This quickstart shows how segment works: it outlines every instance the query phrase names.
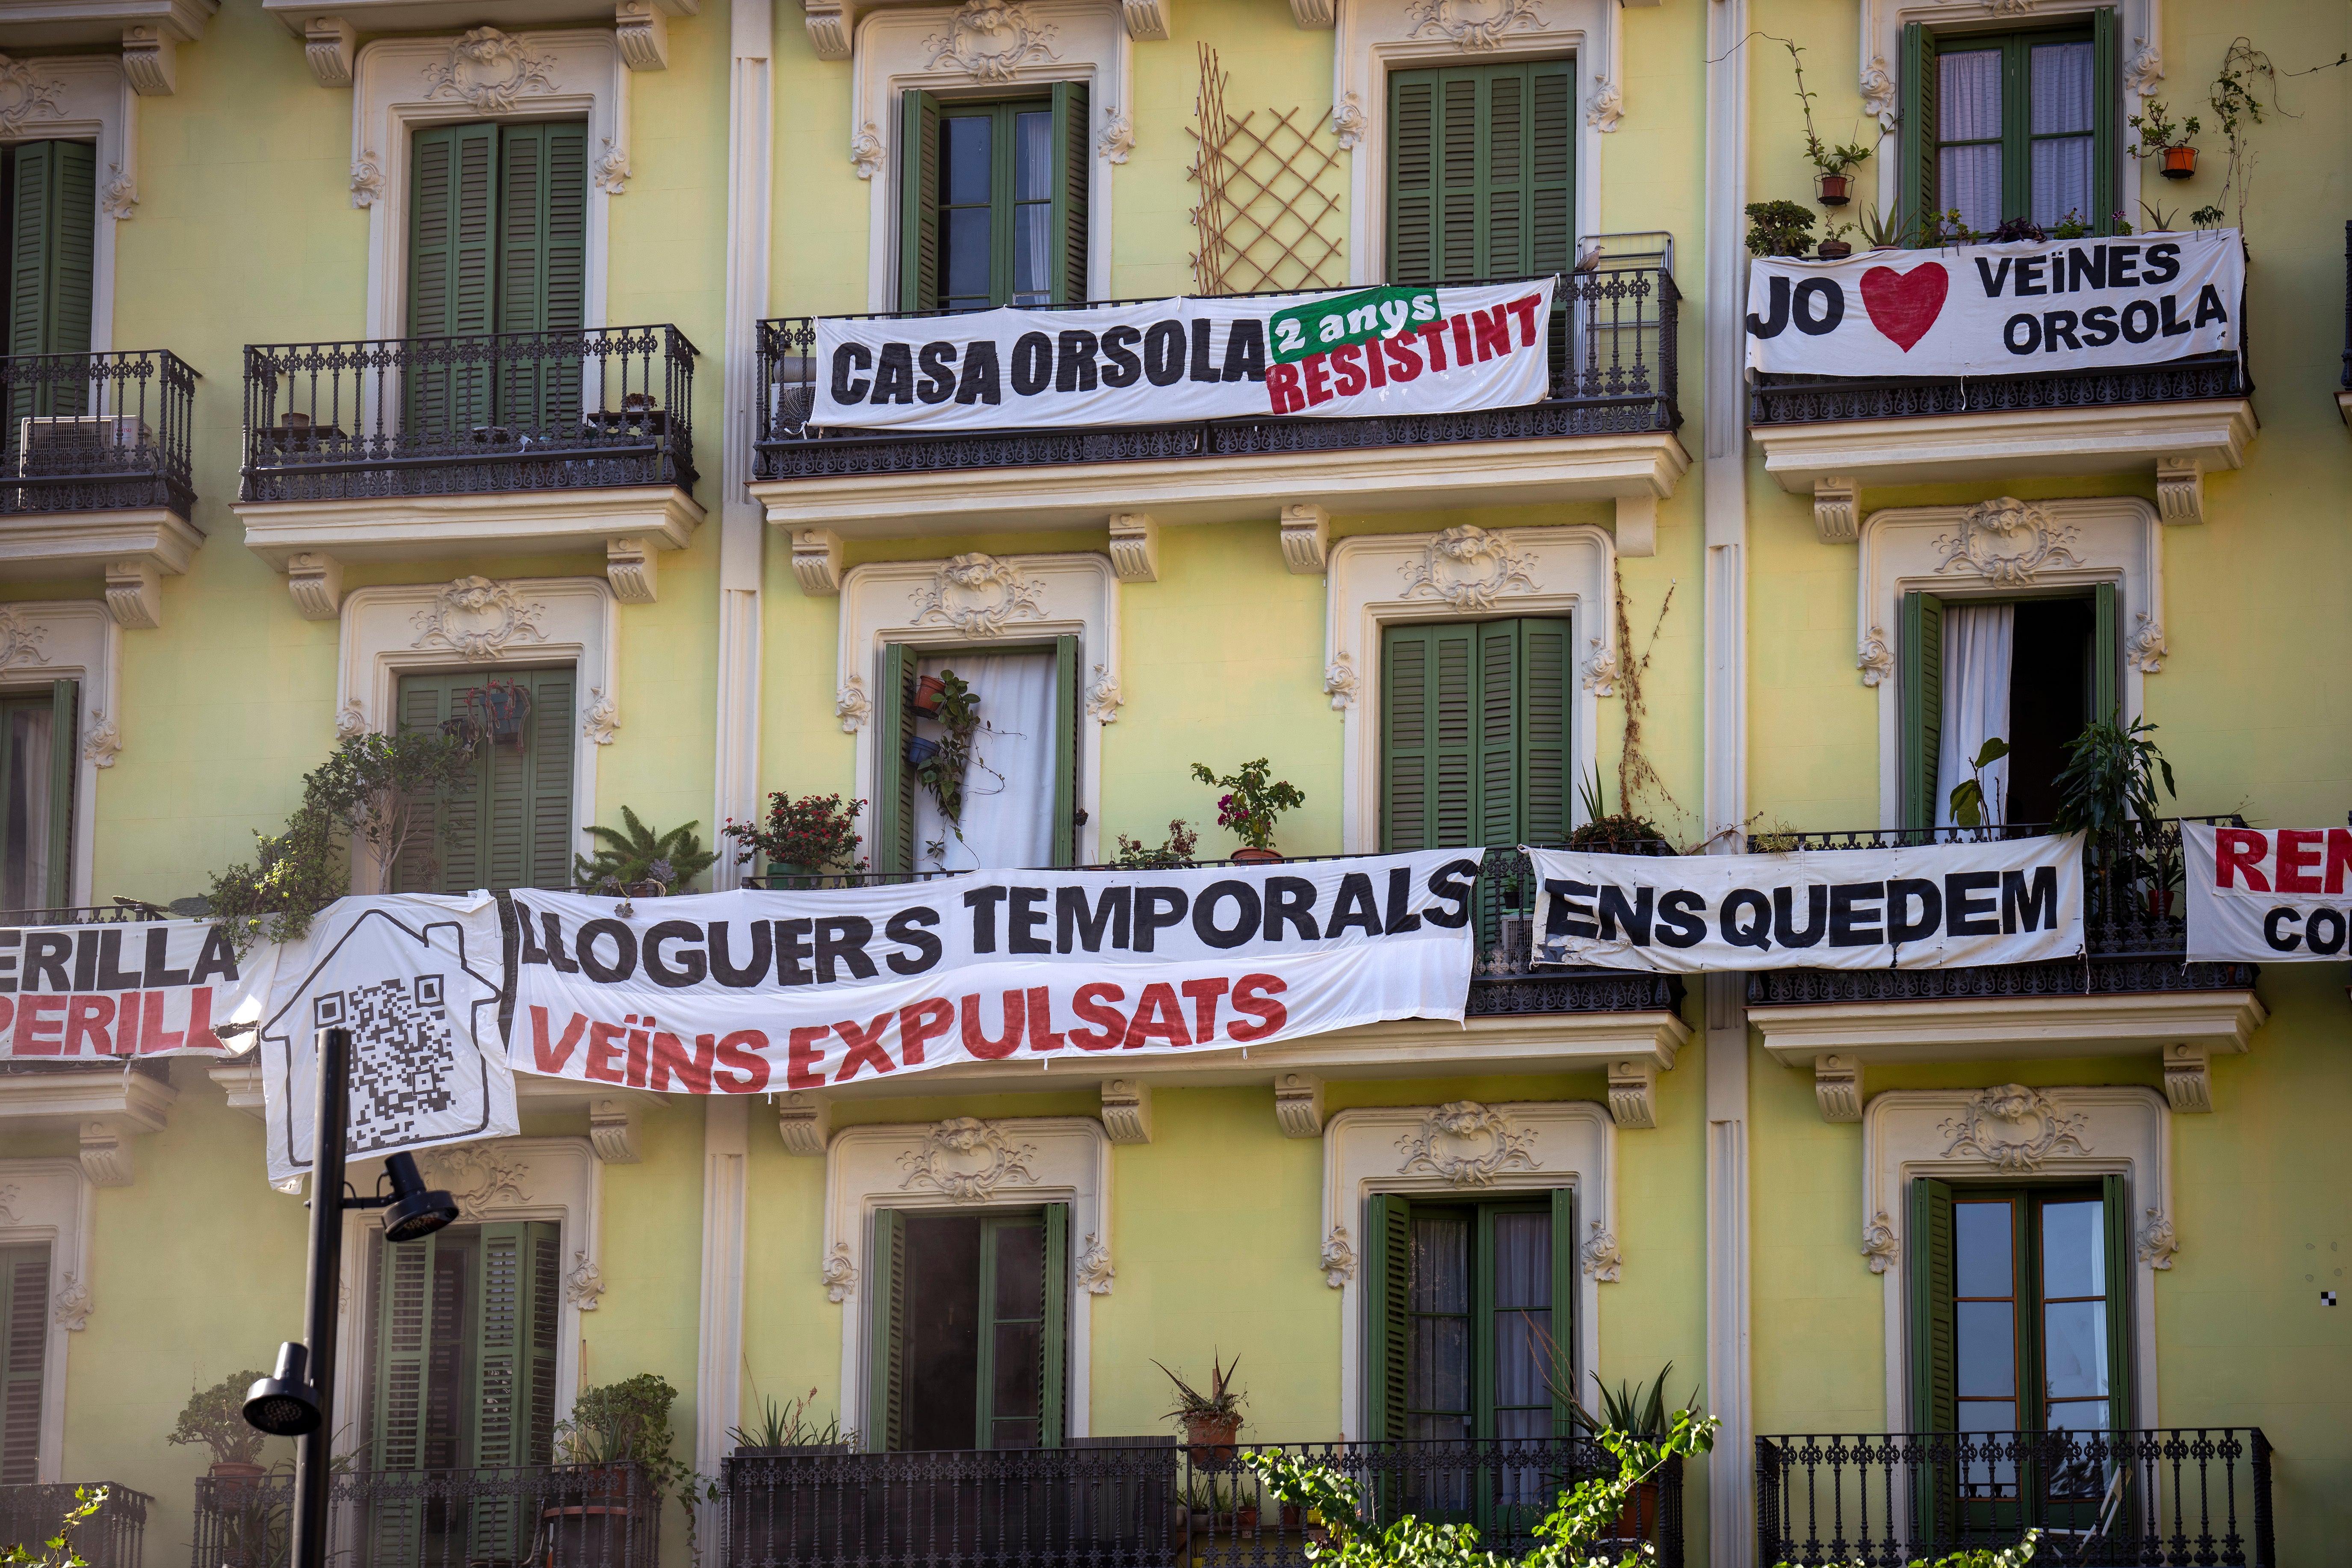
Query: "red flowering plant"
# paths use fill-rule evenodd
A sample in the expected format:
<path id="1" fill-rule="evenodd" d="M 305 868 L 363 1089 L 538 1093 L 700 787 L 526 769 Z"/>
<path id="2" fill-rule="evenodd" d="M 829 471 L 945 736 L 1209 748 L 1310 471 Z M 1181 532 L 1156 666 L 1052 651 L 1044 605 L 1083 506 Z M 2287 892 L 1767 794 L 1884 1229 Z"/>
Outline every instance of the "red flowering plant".
<path id="1" fill-rule="evenodd" d="M 1268 781 L 1269 760 L 1261 758 L 1244 764 L 1237 773 L 1218 777 L 1204 764 L 1193 763 L 1192 773 L 1201 782 L 1227 790 L 1218 802 L 1218 825 L 1234 832 L 1245 847 L 1259 850 L 1271 850 L 1277 814 L 1304 805 L 1305 795 L 1286 781 Z"/>
<path id="2" fill-rule="evenodd" d="M 856 855 L 862 841 L 853 824 L 866 803 L 861 799 L 844 804 L 839 795 L 793 798 L 782 792 L 772 793 L 764 823 L 727 823 L 722 834 L 737 842 L 738 864 L 754 864 L 763 857 L 779 874 L 813 874 L 831 871 L 865 869 L 867 862 Z"/>

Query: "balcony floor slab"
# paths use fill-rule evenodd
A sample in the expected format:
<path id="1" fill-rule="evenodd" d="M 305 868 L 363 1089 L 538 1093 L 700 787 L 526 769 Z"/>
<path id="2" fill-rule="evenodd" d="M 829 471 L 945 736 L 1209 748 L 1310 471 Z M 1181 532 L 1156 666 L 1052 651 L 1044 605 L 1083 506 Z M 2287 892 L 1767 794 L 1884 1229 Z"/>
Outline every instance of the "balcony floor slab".
<path id="1" fill-rule="evenodd" d="M 2252 990 L 2068 996 L 2020 996 L 1971 999 L 1754 1005 L 1747 1013 L 1767 1051 L 1785 1067 L 1812 1067 L 1825 1054 L 1868 1063 L 1975 1061 L 2034 1058 L 2152 1055 L 2186 1045 L 2214 1054 L 2244 1054 L 2268 1013 Z"/>
<path id="2" fill-rule="evenodd" d="M 2102 476 L 2141 472 L 2161 458 L 2197 459 L 2207 470 L 2241 468 L 2258 425 L 2250 397 L 2210 401 L 2052 408 L 1750 426 L 1750 435 L 1764 456 L 1766 469 L 1785 491 L 1811 495 L 1820 481 L 1843 479 L 1864 487 L 2022 478 Z"/>
<path id="3" fill-rule="evenodd" d="M 1016 527 L 1024 531 L 1101 529 L 1113 512 L 1144 512 L 1166 525 L 1271 520 L 1286 505 L 1309 504 L 1346 512 L 1413 510 L 1670 497 L 1692 458 L 1672 432 L 1650 431 L 1621 435 L 1059 465 L 1016 466 L 761 480 L 748 487 L 779 528 L 828 528 L 845 538 L 911 538 Z"/>
<path id="4" fill-rule="evenodd" d="M 100 576 L 110 562 L 144 560 L 163 574 L 183 574 L 206 535 L 191 522 L 165 507 L 90 511 L 23 512 L 0 515 L 0 574 L 18 581 Z"/>

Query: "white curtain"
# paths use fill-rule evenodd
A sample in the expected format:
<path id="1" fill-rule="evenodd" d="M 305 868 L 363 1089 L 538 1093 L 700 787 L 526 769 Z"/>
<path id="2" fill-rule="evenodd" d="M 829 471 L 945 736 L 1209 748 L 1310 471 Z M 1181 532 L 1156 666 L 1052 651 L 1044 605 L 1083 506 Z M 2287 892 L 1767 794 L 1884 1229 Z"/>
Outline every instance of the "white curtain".
<path id="1" fill-rule="evenodd" d="M 1969 764 L 1990 736 L 2010 741 L 2010 689 L 2014 645 L 2014 606 L 2011 605 L 1947 605 L 1943 612 L 1942 699 L 1938 766 L 1935 795 L 1936 823 L 1940 826 L 1955 826 L 1950 806 L 1951 790 L 1974 774 Z M 2009 763 L 2005 757 L 1985 769 L 1981 775 L 1988 823 L 2003 821 Z"/>
<path id="2" fill-rule="evenodd" d="M 981 726 L 964 781 L 960 837 L 949 826 L 929 792 L 915 785 L 915 866 L 919 870 L 1041 868 L 1052 862 L 1056 659 L 1051 652 L 928 658 L 919 660 L 918 676 L 934 676 L 950 668 L 975 692 Z M 937 724 L 919 720 L 917 735 L 937 741 L 941 733 Z"/>
<path id="3" fill-rule="evenodd" d="M 2047 227 L 2073 213 L 2095 223 L 2105 216 L 2095 212 L 2092 188 L 2094 98 L 2094 45 L 2082 42 L 2036 46 L 2030 52 L 2032 155 L 2032 219 Z"/>
<path id="4" fill-rule="evenodd" d="M 1985 233 L 1998 226 L 2005 216 L 2000 210 L 2002 184 L 2002 52 L 1996 49 L 1943 53 L 1938 59 L 1937 102 L 1938 141 L 1979 143 L 1938 148 L 1937 207 L 1958 210 L 1969 228 Z"/>
<path id="5" fill-rule="evenodd" d="M 21 910 L 46 907 L 48 899 L 51 755 L 53 714 L 48 709 L 23 708 L 8 713 L 5 749 L 7 761 L 6 777 L 0 779 L 0 809 L 5 809 L 5 843 L 0 843 L 0 867 L 5 867 L 5 885 L 0 885 L 0 908 Z"/>

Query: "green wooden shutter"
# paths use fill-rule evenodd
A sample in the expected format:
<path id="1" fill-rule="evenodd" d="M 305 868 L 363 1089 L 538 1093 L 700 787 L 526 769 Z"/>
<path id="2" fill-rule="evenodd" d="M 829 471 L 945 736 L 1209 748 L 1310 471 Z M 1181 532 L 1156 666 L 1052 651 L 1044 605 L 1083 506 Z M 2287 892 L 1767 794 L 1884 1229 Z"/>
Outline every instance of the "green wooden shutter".
<path id="1" fill-rule="evenodd" d="M 1081 303 L 1088 299 L 1087 201 L 1090 167 L 1088 88 L 1085 82 L 1063 81 L 1053 85 L 1055 167 L 1053 184 L 1053 284 L 1056 304 Z"/>
<path id="2" fill-rule="evenodd" d="M 584 324 L 587 159 L 585 122 L 567 121 L 499 127 L 496 330 L 502 332 L 577 333 Z M 582 358 L 577 353 L 561 353 L 501 362 L 496 418 L 513 432 L 568 433 L 580 413 Z"/>
<path id="3" fill-rule="evenodd" d="M 1898 211 L 1902 234 L 1916 243 L 1925 216 L 1935 210 L 1937 196 L 1937 68 L 1936 38 L 1925 25 L 1913 22 L 1903 25 L 1900 90 Z"/>
<path id="4" fill-rule="evenodd" d="M 2113 233 L 2114 215 L 2120 207 L 2121 153 L 2123 123 L 2120 37 L 2117 17 L 2113 7 L 2101 7 L 2092 13 L 2094 46 L 2094 118 L 2093 212 L 2090 216 L 2095 233 Z"/>
<path id="5" fill-rule="evenodd" d="M 427 1373 L 434 1345 L 433 1289 L 440 1236 L 436 1235 L 394 1245 L 377 1237 L 378 1275 L 370 1468 L 384 1471 L 415 1472 L 425 1467 Z M 423 1542 L 422 1499 L 381 1500 L 371 1512 L 368 1527 L 373 1562 L 414 1562 Z"/>
<path id="6" fill-rule="evenodd" d="M 1475 799 L 1469 844 L 1518 843 L 1519 778 L 1522 764 L 1521 723 L 1518 692 L 1521 656 L 1521 623 L 1514 619 L 1476 625 L 1476 682 L 1473 720 L 1475 734 Z"/>
<path id="7" fill-rule="evenodd" d="M 1522 658 L 1518 700 L 1522 720 L 1518 842 L 1544 845 L 1564 842 L 1570 829 L 1575 763 L 1571 750 L 1572 694 L 1575 689 L 1572 626 L 1568 620 L 1531 619 L 1521 622 Z"/>
<path id="8" fill-rule="evenodd" d="M 1903 752 L 1902 792 L 1905 826 L 1915 829 L 1933 829 L 1937 819 L 1935 795 L 1939 762 L 1941 707 L 1942 603 L 1937 595 L 1909 591 L 1903 597 L 1897 650 Z"/>
<path id="9" fill-rule="evenodd" d="M 49 1249 L 46 1243 L 0 1247 L 0 1306 L 5 1306 L 5 1319 L 0 1319 L 0 1485 L 29 1485 L 38 1482 L 42 1391 L 48 1326 Z"/>
<path id="10" fill-rule="evenodd" d="M 922 310 L 936 308 L 939 295 L 940 237 L 938 214 L 940 192 L 938 100 L 925 91 L 907 89 L 901 103 L 899 310 Z"/>
<path id="11" fill-rule="evenodd" d="M 546 1462 L 551 1456 L 541 1441 L 540 1416 L 551 1409 L 556 1352 L 556 1226 L 553 1222 L 502 1222 L 479 1226 L 479 1252 L 471 1323 L 475 1339 L 468 1393 L 475 1421 L 474 1468 L 502 1468 Z M 474 1559 L 510 1559 L 527 1554 L 530 1525 L 510 1498 L 491 1497 L 476 1499 L 468 1517 Z"/>
<path id="12" fill-rule="evenodd" d="M 1082 719 L 1079 697 L 1079 639 L 1072 635 L 1055 638 L 1056 672 L 1055 744 L 1056 748 L 1053 803 L 1053 865 L 1059 868 L 1077 865 L 1078 755 Z"/>
<path id="13" fill-rule="evenodd" d="M 1562 1382 L 1581 1376 L 1575 1364 L 1576 1341 L 1575 1308 L 1580 1237 L 1577 1226 L 1574 1189 L 1563 1187 L 1551 1190 L 1551 1300 L 1550 1334 L 1559 1354 L 1554 1365 L 1553 1410 L 1554 1436 L 1566 1438 L 1574 1435 L 1570 1397 L 1580 1390 L 1580 1382 Z"/>
<path id="14" fill-rule="evenodd" d="M 906 645 L 893 643 L 884 647 L 884 673 L 876 710 L 876 778 L 873 870 L 903 874 L 914 870 L 914 813 L 916 784 L 906 763 L 906 746 L 916 731 L 910 689 L 916 666 L 915 653 Z"/>
<path id="15" fill-rule="evenodd" d="M 2091 671 L 2085 692 L 2089 704 L 2088 720 L 2093 722 L 2121 721 L 2118 683 L 2122 663 L 2117 587 L 2113 582 L 2096 584 L 2094 595 L 2095 625 L 2091 650 Z"/>
<path id="16" fill-rule="evenodd" d="M 467 715 L 469 693 L 495 680 L 514 682 L 530 701 L 524 746 L 478 744 L 471 784 L 414 806 L 425 827 L 397 867 L 393 885 L 400 891 L 458 893 L 520 888 L 567 889 L 572 883 L 576 671 L 562 668 L 522 671 L 477 670 L 410 675 L 401 678 L 397 704 L 401 728 L 413 733 L 436 731 L 444 721 Z"/>
<path id="17" fill-rule="evenodd" d="M 1576 91 L 1571 60 L 1533 62 L 1526 68 L 1529 76 L 1529 162 L 1528 180 L 1528 246 L 1520 270 L 1532 273 L 1564 272 L 1572 265 L 1574 225 L 1573 161 Z"/>
<path id="18" fill-rule="evenodd" d="M 1066 1393 L 1070 1292 L 1070 1205 L 1065 1203 L 1045 1205 L 1042 1319 L 1040 1335 L 1040 1447 L 1052 1448 L 1065 1446 L 1067 1427 Z"/>
<path id="19" fill-rule="evenodd" d="M 1919 1177 L 1910 1183 L 1907 1247 L 1911 1303 L 1911 1432 L 1951 1433 L 1957 1426 L 1956 1342 L 1956 1268 L 1952 1194 L 1948 1183 Z"/>
<path id="20" fill-rule="evenodd" d="M 47 885 L 45 895 L 49 908 L 64 908 L 73 903 L 72 856 L 77 763 L 79 754 L 79 680 L 63 679 L 51 682 L 51 722 L 49 756 L 49 809 L 45 826 L 47 837 Z"/>
<path id="21" fill-rule="evenodd" d="M 1370 1441 L 1402 1441 L 1405 1437 L 1410 1327 L 1408 1315 L 1411 1262 L 1409 1200 L 1398 1194 L 1375 1194 L 1367 1200 L 1365 1268 L 1365 1428 L 1361 1438 Z"/>
<path id="22" fill-rule="evenodd" d="M 482 824 L 486 814 L 496 819 L 489 795 L 494 762 L 486 747 L 478 748 L 471 784 L 411 805 L 418 830 L 394 868 L 392 882 L 397 891 L 434 893 L 471 890 L 487 885 L 487 864 Z M 435 673 L 402 676 L 395 705 L 404 732 L 436 732 L 445 721 L 464 717 L 467 692 L 482 679 L 471 673 Z"/>
<path id="23" fill-rule="evenodd" d="M 1435 110 L 1438 71 L 1433 69 L 1391 72 L 1389 100 L 1389 275 L 1394 282 L 1425 282 L 1434 279 L 1436 240 Z"/>
<path id="24" fill-rule="evenodd" d="M 2105 1222 L 2107 1349 L 2111 1430 L 2123 1431 L 2137 1427 L 2134 1380 L 2135 1354 L 2132 1294 L 2137 1277 L 2135 1267 L 2134 1222 L 2126 1177 L 2117 1173 L 2102 1177 L 2103 1216 Z"/>
<path id="25" fill-rule="evenodd" d="M 873 1254 L 868 1265 L 869 1312 L 867 1387 L 865 1440 L 870 1452 L 899 1451 L 904 1446 L 906 1228 L 902 1213 L 884 1208 L 875 1215 Z"/>
<path id="26" fill-rule="evenodd" d="M 20 144 L 9 153 L 8 353 L 19 355 L 86 353 L 89 350 L 96 206 L 93 145 L 81 142 L 47 142 Z M 79 384 L 58 385 L 37 379 L 11 389 L 7 415 L 11 423 L 26 416 L 75 416 L 83 413 L 87 398 Z"/>
<path id="27" fill-rule="evenodd" d="M 1381 847 L 1387 852 L 1415 850 L 1431 846 L 1429 819 L 1435 760 L 1435 731 L 1431 720 L 1433 627 L 1398 626 L 1384 629 L 1381 694 L 1382 798 Z"/>
<path id="28" fill-rule="evenodd" d="M 94 144 L 67 142 L 51 143 L 56 158 L 56 200 L 52 216 L 53 247 L 47 353 L 87 353 L 90 347 L 97 200 Z M 57 414 L 81 413 L 81 396 L 79 388 L 63 391 L 61 400 L 71 398 L 72 407 L 58 406 Z"/>
<path id="29" fill-rule="evenodd" d="M 1428 847 L 1468 846 L 1475 818 L 1477 631 L 1474 626 L 1434 626 L 1431 635 L 1426 727 L 1430 754 L 1425 844 Z"/>
<path id="30" fill-rule="evenodd" d="M 532 700 L 524 782 L 527 861 L 521 877 L 514 883 L 489 882 L 489 891 L 517 887 L 561 889 L 571 887 L 574 833 L 574 765 L 580 737 L 577 723 L 576 669 L 530 671 L 527 678 Z"/>
<path id="31" fill-rule="evenodd" d="M 411 201 L 408 336 L 414 338 L 487 334 L 496 330 L 499 226 L 499 127 L 493 123 L 422 129 L 415 135 Z M 446 437 L 466 434 L 490 420 L 493 404 L 491 366 L 473 364 L 412 369 L 407 377 L 408 417 L 413 427 Z"/>

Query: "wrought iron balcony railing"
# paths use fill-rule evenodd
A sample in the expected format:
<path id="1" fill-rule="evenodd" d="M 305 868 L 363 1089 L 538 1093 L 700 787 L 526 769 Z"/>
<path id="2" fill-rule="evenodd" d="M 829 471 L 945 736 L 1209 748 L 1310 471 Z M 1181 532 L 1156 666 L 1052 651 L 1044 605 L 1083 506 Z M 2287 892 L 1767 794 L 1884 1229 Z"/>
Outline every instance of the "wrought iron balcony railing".
<path id="1" fill-rule="evenodd" d="M 2275 1568 L 2271 1447 L 2259 1427 L 2089 1432 L 1769 1436 L 1756 1438 L 1757 1562 L 1810 1568 L 1893 1568 L 1958 1551 L 2015 1544 L 2029 1528 L 2043 1532 L 2035 1560 L 2116 1568 L 2171 1568 L 2178 1563 Z"/>
<path id="2" fill-rule="evenodd" d="M 129 352 L 0 356 L 0 514 L 37 514 L 164 508 L 188 519 L 194 500 L 189 448 L 195 370 L 169 352 Z"/>
<path id="3" fill-rule="evenodd" d="M 1844 1002 L 2246 990 L 2252 986 L 2260 966 L 2245 963 L 2188 963 L 2185 905 L 2181 884 L 2185 863 L 2179 819 L 2150 826 L 2136 824 L 2122 833 L 2086 844 L 2085 952 L 2082 957 L 2038 963 L 1909 970 L 1853 971 L 1797 968 L 1750 973 L 1746 994 L 1748 1006 Z M 1750 836 L 1751 848 L 1825 851 L 2035 837 L 2056 831 L 2046 825 L 2013 825 L 1988 828 L 1889 829 Z M 2233 816 L 2189 820 L 2241 824 Z"/>
<path id="4" fill-rule="evenodd" d="M 1754 426 L 1903 418 L 1969 413 L 2011 412 L 2238 398 L 2251 395 L 2254 385 L 2242 354 L 2224 353 L 2189 357 L 2131 369 L 2073 370 L 1986 377 L 1861 377 L 1759 374 L 1750 391 L 1749 423 Z"/>
<path id="5" fill-rule="evenodd" d="M 1675 430 L 1682 422 L 1676 405 L 1676 325 L 1679 297 L 1667 259 L 1654 255 L 1604 262 L 1595 271 L 1559 275 L 1549 336 L 1550 395 L 1539 404 L 1496 411 L 1352 418 L 1255 417 L 1120 426 L 1032 428 L 931 434 L 810 427 L 815 391 L 817 318 L 803 315 L 759 322 L 760 407 L 754 478 L 768 480 L 1031 466 L 1278 454 Z M 932 310 L 856 318 L 900 320 L 948 314 Z M 1145 301 L 1093 301 L 1068 309 Z"/>
<path id="6" fill-rule="evenodd" d="M 245 353 L 245 455 L 241 500 L 252 503 L 652 486 L 695 487 L 691 402 L 696 349 L 674 326 L 640 327 L 247 347 Z"/>
<path id="7" fill-rule="evenodd" d="M 331 1479 L 328 1550 L 331 1560 L 378 1568 L 467 1568 L 479 1563 L 532 1564 L 532 1568 L 656 1568 L 663 1498 L 647 1475 L 635 1467 L 616 1465 L 339 1472 Z M 289 1568 L 292 1477 L 280 1473 L 257 1479 L 203 1477 L 196 1481 L 193 1568 Z"/>
<path id="8" fill-rule="evenodd" d="M 1533 966 L 1530 963 L 1530 931 L 1537 886 L 1524 852 L 1515 847 L 1486 850 L 1477 895 L 1478 950 L 1466 1009 L 1470 1016 L 1678 1010 L 1684 993 L 1678 977 L 1596 967 Z M 805 890 L 921 882 L 958 873 L 827 873 L 747 878 L 745 886 Z M 1289 857 L 1294 863 L 1358 858 L 1351 856 Z M 1197 861 L 1199 867 L 1234 864 L 1223 861 Z M 1135 870 L 1138 879 L 1149 879 L 1150 870 Z"/>
<path id="9" fill-rule="evenodd" d="M 1311 1545 L 1329 1549 L 1323 1527 L 1272 1497 L 1234 1448 L 1178 1446 L 1173 1439 L 1105 1437 L 1055 1449 L 870 1454 L 804 1450 L 724 1460 L 721 1562 L 729 1568 L 838 1568 L 874 1563 L 954 1564 L 956 1568 L 1024 1568 L 1046 1563 L 1084 1568 L 1306 1568 Z M 1390 1444 L 1255 1444 L 1324 1462 L 1357 1481 L 1373 1521 L 1383 1525 L 1406 1513 L 1478 1527 L 1482 1546 L 1514 1557 L 1527 1550 L 1561 1489 L 1615 1466 L 1607 1454 L 1587 1440 L 1544 1438 Z M 1649 1542 L 1660 1568 L 1682 1568 L 1682 1473 L 1666 1469 L 1618 1521 L 1624 1546 Z"/>
<path id="10" fill-rule="evenodd" d="M 107 1497 L 95 1514 L 68 1536 L 69 1550 L 92 1568 L 141 1568 L 146 1517 L 155 1500 L 147 1494 L 109 1480 L 0 1486 L 0 1545 L 24 1545 L 39 1552 L 41 1544 L 56 1537 L 66 1516 L 82 1504 L 82 1495 L 104 1488 Z"/>

